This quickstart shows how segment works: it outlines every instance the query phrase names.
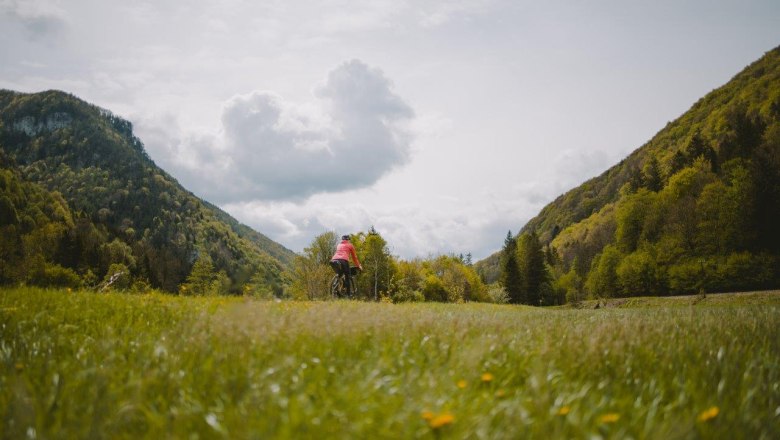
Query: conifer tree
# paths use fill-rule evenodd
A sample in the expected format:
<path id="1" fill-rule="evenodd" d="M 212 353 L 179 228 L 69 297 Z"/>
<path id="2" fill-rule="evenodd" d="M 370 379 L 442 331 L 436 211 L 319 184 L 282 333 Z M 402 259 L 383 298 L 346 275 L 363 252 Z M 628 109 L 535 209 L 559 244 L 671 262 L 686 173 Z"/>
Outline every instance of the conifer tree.
<path id="1" fill-rule="evenodd" d="M 210 294 L 215 280 L 217 279 L 212 261 L 209 255 L 204 253 L 196 260 L 188 277 L 185 284 L 182 287 L 182 293 L 188 295 L 206 295 Z"/>
<path id="2" fill-rule="evenodd" d="M 660 191 L 663 186 L 663 182 L 659 163 L 655 155 L 652 155 L 643 168 L 643 186 L 651 191 L 656 192 Z"/>
<path id="3" fill-rule="evenodd" d="M 548 275 L 545 264 L 545 257 L 542 245 L 535 231 L 521 235 L 517 247 L 518 261 L 521 277 L 523 281 L 525 304 L 534 305 L 536 306 L 540 305 L 541 293 L 544 284 L 549 283 Z"/>
<path id="4" fill-rule="evenodd" d="M 502 250 L 501 259 L 501 269 L 500 282 L 509 296 L 509 302 L 515 304 L 521 304 L 525 303 L 524 291 L 522 284 L 522 280 L 517 259 L 517 242 L 509 230 Z"/>

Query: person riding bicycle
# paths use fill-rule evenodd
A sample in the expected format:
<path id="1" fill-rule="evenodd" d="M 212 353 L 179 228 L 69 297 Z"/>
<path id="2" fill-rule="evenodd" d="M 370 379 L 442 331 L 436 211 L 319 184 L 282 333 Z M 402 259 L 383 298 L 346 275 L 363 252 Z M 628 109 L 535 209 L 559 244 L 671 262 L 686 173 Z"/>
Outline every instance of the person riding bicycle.
<path id="1" fill-rule="evenodd" d="M 358 259 L 354 246 L 351 244 L 349 235 L 342 235 L 342 241 L 337 246 L 336 252 L 331 259 L 330 264 L 335 272 L 340 275 L 344 275 L 346 291 L 350 293 L 350 283 L 351 281 L 349 260 L 351 256 L 351 259 L 362 272 L 362 266 Z"/>

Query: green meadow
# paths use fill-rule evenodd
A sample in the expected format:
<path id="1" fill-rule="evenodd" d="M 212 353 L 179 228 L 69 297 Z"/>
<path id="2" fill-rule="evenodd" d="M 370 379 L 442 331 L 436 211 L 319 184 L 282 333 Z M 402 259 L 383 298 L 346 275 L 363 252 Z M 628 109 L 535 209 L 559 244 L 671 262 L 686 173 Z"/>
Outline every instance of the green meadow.
<path id="1" fill-rule="evenodd" d="M 261 301 L 236 297 L 183 298 L 159 293 L 136 295 L 15 288 L 0 290 L 0 438 L 529 438 L 780 439 L 780 292 L 620 301 L 574 309 L 472 304 Z"/>

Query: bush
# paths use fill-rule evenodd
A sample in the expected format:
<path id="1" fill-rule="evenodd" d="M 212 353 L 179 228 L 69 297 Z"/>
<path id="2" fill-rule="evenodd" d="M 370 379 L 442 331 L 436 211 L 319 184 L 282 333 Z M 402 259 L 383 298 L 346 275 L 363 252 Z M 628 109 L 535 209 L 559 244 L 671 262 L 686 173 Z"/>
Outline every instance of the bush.
<path id="1" fill-rule="evenodd" d="M 76 272 L 71 269 L 60 266 L 60 265 L 47 263 L 44 268 L 43 272 L 34 280 L 35 284 L 47 287 L 67 287 L 76 288 L 81 286 L 81 279 Z"/>
<path id="2" fill-rule="evenodd" d="M 132 280 L 131 278 L 129 269 L 124 264 L 115 263 L 110 266 L 100 286 L 100 290 L 108 289 L 121 290 L 127 290 L 130 286 Z"/>
<path id="3" fill-rule="evenodd" d="M 442 280 L 434 275 L 429 275 L 424 280 L 422 292 L 426 301 L 431 301 L 446 302 L 448 299 L 448 295 L 443 283 Z"/>
<path id="4" fill-rule="evenodd" d="M 425 297 L 421 291 L 417 290 L 413 290 L 403 286 L 399 288 L 392 294 L 391 299 L 393 303 L 414 302 L 425 302 Z"/>
<path id="5" fill-rule="evenodd" d="M 769 255 L 754 255 L 748 252 L 731 253 L 717 268 L 717 281 L 716 290 L 723 291 L 753 290 L 771 287 L 772 282 L 775 277 L 775 267 L 777 267 L 777 259 Z"/>
<path id="6" fill-rule="evenodd" d="M 699 261 L 689 260 L 671 266 L 668 270 L 668 280 L 670 289 L 670 293 L 677 294 L 686 294 L 695 293 L 705 287 L 702 265 Z"/>
<path id="7" fill-rule="evenodd" d="M 656 295 L 660 294 L 666 290 L 664 273 L 650 253 L 643 251 L 637 251 L 629 255 L 622 259 L 616 270 L 618 282 L 622 289 L 624 294 L 628 296 L 651 295 Z"/>
<path id="8" fill-rule="evenodd" d="M 510 298 L 506 290 L 499 283 L 495 283 L 488 286 L 487 293 L 488 301 L 492 303 L 499 304 L 505 304 L 509 303 Z"/>

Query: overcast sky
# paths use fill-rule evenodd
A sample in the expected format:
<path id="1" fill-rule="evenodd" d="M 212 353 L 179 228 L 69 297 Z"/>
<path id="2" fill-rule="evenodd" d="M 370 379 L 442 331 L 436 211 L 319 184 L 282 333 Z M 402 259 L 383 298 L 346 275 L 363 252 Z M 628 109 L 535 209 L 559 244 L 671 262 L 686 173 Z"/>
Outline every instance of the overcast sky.
<path id="1" fill-rule="evenodd" d="M 298 252 L 318 234 L 331 229 L 340 234 L 366 231 L 372 224 L 387 240 L 393 252 L 404 258 L 470 251 L 477 260 L 500 248 L 508 230 L 515 232 L 559 194 L 606 170 L 645 142 L 699 99 L 780 43 L 780 3 L 776 0 L 623 1 L 426 0 L 330 1 L 153 0 L 149 1 L 81 0 L 0 0 L 0 88 L 29 92 L 60 88 L 129 119 L 153 160 L 199 196 L 217 204 L 243 222 Z"/>

